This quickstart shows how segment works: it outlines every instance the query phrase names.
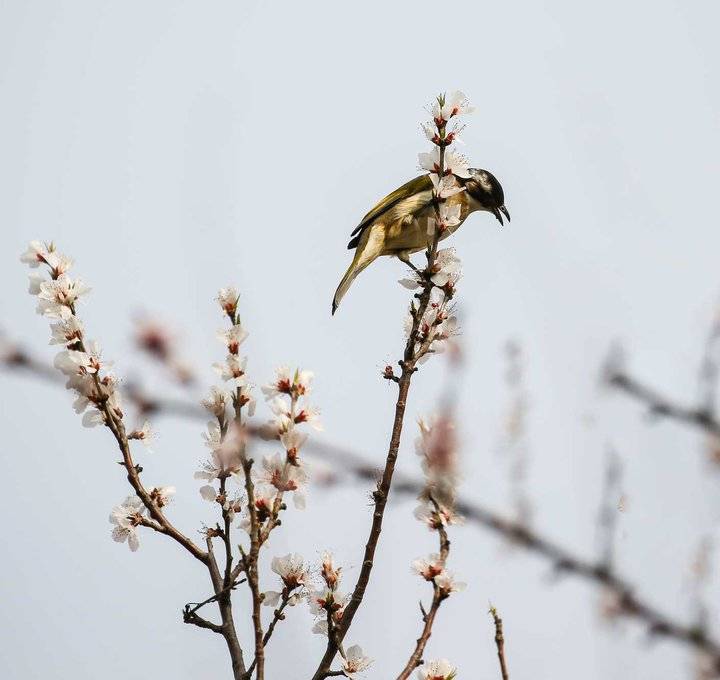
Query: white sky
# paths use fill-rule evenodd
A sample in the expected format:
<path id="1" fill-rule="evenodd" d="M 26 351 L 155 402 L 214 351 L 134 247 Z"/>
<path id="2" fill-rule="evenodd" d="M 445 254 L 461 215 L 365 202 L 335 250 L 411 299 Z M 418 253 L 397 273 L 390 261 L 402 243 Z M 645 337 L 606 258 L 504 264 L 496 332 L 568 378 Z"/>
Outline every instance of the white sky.
<path id="1" fill-rule="evenodd" d="M 82 317 L 126 376 L 144 370 L 128 343 L 132 314 L 147 309 L 179 327 L 205 381 L 221 352 L 213 336 L 220 322 L 211 298 L 222 284 L 240 286 L 251 373 L 262 384 L 278 362 L 313 368 L 328 442 L 345 442 L 381 464 L 389 432 L 393 390 L 377 376 L 382 364 L 399 356 L 406 292 L 394 282 L 405 272 L 398 262 L 382 261 L 359 277 L 334 319 L 329 314 L 332 293 L 348 262 L 347 235 L 374 201 L 416 173 L 416 153 L 426 148 L 419 129 L 425 103 L 439 90 L 461 87 L 479 107 L 464 136 L 471 161 L 494 172 L 503 183 L 513 224 L 502 230 L 490 216 L 473 216 L 453 239 L 467 269 L 459 295 L 468 360 L 460 397 L 467 477 L 464 494 L 499 509 L 507 508 L 507 466 L 497 452 L 508 402 L 501 348 L 512 337 L 524 346 L 531 399 L 529 483 L 539 529 L 590 557 L 605 444 L 613 443 L 625 461 L 628 510 L 623 516 L 618 560 L 641 594 L 679 618 L 689 616 L 688 567 L 700 538 L 716 529 L 719 480 L 701 457 L 702 437 L 671 424 L 648 425 L 635 406 L 597 391 L 597 368 L 614 338 L 627 343 L 634 371 L 688 401 L 696 395 L 696 365 L 717 300 L 719 234 L 714 213 L 720 140 L 716 2 L 494 3 L 364 2 L 43 2 L 5 0 L 0 8 L 0 324 L 50 360 L 45 321 L 35 316 L 18 256 L 30 238 L 55 239 L 94 289 Z M 0 375 L 5 463 L 0 513 L 5 519 L 0 585 L 4 622 L 0 653 L 8 680 L 39 678 L 229 677 L 222 640 L 179 622 L 182 603 L 208 596 L 205 574 L 167 542 L 148 535 L 136 556 L 110 540 L 107 513 L 126 494 L 108 433 L 82 430 L 65 393 L 21 378 Z M 461 667 L 460 679 L 498 677 L 487 604 L 492 599 L 504 618 L 513 678 L 688 678 L 691 658 L 673 642 L 647 646 L 643 630 L 631 624 L 613 631 L 598 625 L 595 591 L 567 579 L 551 585 L 547 565 L 509 550 L 481 529 L 454 530 L 452 565 L 471 586 L 443 607 L 426 657 L 448 656 Z M 419 632 L 417 601 L 429 589 L 409 572 L 409 562 L 435 548 L 431 536 L 415 523 L 405 500 L 390 509 L 373 583 L 348 641 L 360 643 L 377 662 L 367 677 L 395 677 Z M 271 546 L 273 552 L 335 550 L 354 582 L 370 516 L 364 487 L 313 491 L 306 514 L 292 513 Z M 143 462 L 148 480 L 177 485 L 179 500 L 170 514 L 190 532 L 202 506 L 192 472 L 202 452 L 198 425 L 158 420 L 157 453 Z M 289 615 L 270 647 L 270 678 L 307 678 L 323 648 L 303 607 Z M 443 363 L 435 360 L 415 379 L 408 422 L 431 409 L 442 389 Z M 401 468 L 415 471 L 410 435 L 404 437 Z M 237 620 L 246 641 L 251 633 L 239 606 Z"/>

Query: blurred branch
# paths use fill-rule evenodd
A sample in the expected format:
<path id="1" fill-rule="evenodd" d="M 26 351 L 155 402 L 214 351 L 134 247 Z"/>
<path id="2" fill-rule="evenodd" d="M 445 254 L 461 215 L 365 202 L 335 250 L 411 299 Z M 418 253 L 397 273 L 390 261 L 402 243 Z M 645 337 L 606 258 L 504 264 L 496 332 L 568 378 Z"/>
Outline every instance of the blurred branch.
<path id="1" fill-rule="evenodd" d="M 633 586 L 602 561 L 586 560 L 520 522 L 506 519 L 500 514 L 474 502 L 458 499 L 456 508 L 466 519 L 491 531 L 549 562 L 557 574 L 573 576 L 606 589 L 616 596 L 620 614 L 645 626 L 651 635 L 672 639 L 702 652 L 710 661 L 716 673 L 720 673 L 720 642 L 710 637 L 704 625 L 685 625 L 663 613 L 635 594 Z M 608 377 L 608 381 L 651 406 L 654 412 L 697 425 L 710 432 L 720 434 L 720 423 L 701 410 L 685 409 L 675 406 L 656 393 L 620 373 Z M 358 479 L 377 482 L 378 468 L 358 454 L 329 444 L 315 441 L 306 445 L 313 454 L 332 463 L 339 469 Z M 206 417 L 201 407 L 187 401 L 161 399 L 145 393 L 136 385 L 125 389 L 124 395 L 144 413 L 164 414 L 205 421 Z M 9 370 L 18 371 L 58 384 L 62 382 L 48 365 L 37 360 L 26 352 L 11 347 L 4 352 L 0 349 L 0 364 Z M 425 483 L 396 471 L 392 488 L 400 495 L 416 496 L 422 492 Z"/>
<path id="2" fill-rule="evenodd" d="M 651 415 L 667 418 L 699 428 L 714 436 L 720 436 L 720 422 L 705 406 L 687 407 L 672 400 L 619 369 L 619 371 L 607 375 L 607 383 L 618 389 L 647 407 Z"/>

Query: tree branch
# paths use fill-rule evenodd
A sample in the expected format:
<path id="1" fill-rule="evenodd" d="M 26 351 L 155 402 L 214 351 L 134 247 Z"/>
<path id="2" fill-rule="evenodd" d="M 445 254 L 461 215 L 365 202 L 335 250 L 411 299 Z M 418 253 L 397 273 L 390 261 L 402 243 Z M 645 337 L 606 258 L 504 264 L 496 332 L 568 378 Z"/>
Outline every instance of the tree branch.
<path id="1" fill-rule="evenodd" d="M 503 622 L 495 607 L 491 605 L 489 612 L 492 616 L 495 628 L 495 641 L 501 672 L 501 676 L 502 680 L 509 680 L 509 674 L 506 663 L 504 647 L 505 641 L 503 629 Z"/>

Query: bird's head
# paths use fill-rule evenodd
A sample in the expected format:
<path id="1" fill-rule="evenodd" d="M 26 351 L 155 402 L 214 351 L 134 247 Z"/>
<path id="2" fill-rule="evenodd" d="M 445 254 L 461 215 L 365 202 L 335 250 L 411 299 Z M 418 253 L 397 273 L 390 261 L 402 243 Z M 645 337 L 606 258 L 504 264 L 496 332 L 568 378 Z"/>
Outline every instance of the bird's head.
<path id="1" fill-rule="evenodd" d="M 465 182 L 465 187 L 468 194 L 478 205 L 477 209 L 486 211 L 492 213 L 503 226 L 503 214 L 510 222 L 510 215 L 505 205 L 504 193 L 501 185 L 497 179 L 489 171 L 482 169 L 469 168 L 470 177 Z"/>

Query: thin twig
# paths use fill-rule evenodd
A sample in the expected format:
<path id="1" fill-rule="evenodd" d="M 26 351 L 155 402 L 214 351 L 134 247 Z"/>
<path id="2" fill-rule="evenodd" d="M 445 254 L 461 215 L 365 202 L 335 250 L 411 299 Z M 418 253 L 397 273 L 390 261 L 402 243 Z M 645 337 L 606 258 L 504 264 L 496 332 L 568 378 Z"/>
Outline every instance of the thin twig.
<path id="1" fill-rule="evenodd" d="M 503 622 L 495 607 L 491 605 L 489 612 L 493 618 L 495 629 L 495 642 L 497 649 L 497 653 L 501 671 L 501 676 L 502 680 L 509 680 L 509 674 L 505 657 L 505 641 L 503 627 Z"/>

